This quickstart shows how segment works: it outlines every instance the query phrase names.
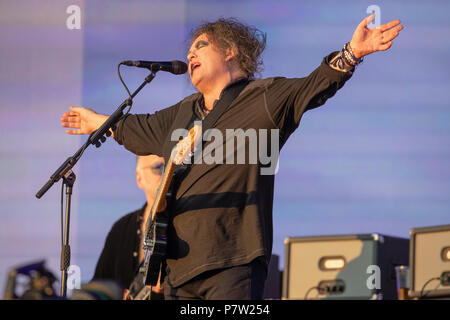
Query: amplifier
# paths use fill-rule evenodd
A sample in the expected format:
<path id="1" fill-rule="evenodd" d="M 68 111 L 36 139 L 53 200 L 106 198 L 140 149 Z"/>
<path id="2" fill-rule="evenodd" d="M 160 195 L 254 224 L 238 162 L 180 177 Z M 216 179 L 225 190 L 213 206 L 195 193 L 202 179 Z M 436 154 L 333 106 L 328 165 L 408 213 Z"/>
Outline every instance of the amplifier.
<path id="1" fill-rule="evenodd" d="M 415 297 L 437 297 L 450 296 L 450 225 L 437 226 L 420 228 L 415 228 L 410 231 L 410 290 L 409 295 Z"/>
<path id="2" fill-rule="evenodd" d="M 282 294 L 283 299 L 397 299 L 397 295 L 395 271 L 396 266 L 408 264 L 409 248 L 409 239 L 393 237 L 375 233 L 371 234 L 327 236 L 301 237 L 290 237 L 285 240 L 285 263 L 283 275 Z"/>

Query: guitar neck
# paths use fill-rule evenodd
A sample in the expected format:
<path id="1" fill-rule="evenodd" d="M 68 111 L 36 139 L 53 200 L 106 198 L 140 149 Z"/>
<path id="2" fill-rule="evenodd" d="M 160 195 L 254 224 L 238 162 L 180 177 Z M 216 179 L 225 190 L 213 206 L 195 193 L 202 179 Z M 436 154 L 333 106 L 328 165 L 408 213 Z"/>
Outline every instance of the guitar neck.
<path id="1" fill-rule="evenodd" d="M 199 130 L 199 126 L 193 126 L 189 131 L 188 136 L 182 140 L 173 148 L 169 159 L 164 171 L 156 196 L 155 201 L 151 210 L 151 218 L 147 222 L 146 230 L 149 230 L 149 226 L 154 220 L 157 213 L 163 211 L 167 205 L 166 200 L 166 195 L 171 182 L 175 166 L 174 163 L 181 164 L 187 156 L 191 154 L 190 150 L 193 150 L 195 145 L 198 141 L 201 134 L 201 127 Z"/>
<path id="2" fill-rule="evenodd" d="M 166 199 L 165 197 L 167 193 L 168 189 L 170 185 L 174 169 L 174 165 L 172 160 L 172 156 L 171 156 L 166 167 L 165 168 L 163 176 L 159 187 L 156 196 L 154 204 L 151 211 L 151 220 L 154 221 L 156 213 L 164 210 L 166 205 Z"/>

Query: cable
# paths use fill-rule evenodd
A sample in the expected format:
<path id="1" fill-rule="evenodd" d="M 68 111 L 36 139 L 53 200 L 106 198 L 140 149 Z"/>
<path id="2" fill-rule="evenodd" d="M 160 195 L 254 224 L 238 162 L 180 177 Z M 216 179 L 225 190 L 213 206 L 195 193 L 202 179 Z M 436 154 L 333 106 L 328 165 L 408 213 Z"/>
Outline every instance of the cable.
<path id="1" fill-rule="evenodd" d="M 124 81 L 121 75 L 120 70 L 120 66 L 124 63 L 119 63 L 117 67 L 117 70 L 118 76 L 125 89 L 129 96 L 129 97 L 126 101 L 126 105 L 128 106 L 128 110 L 123 114 L 120 117 L 119 121 L 126 117 L 130 111 L 133 103 L 133 99 L 132 95 Z M 80 159 L 86 148 L 90 145 L 92 136 L 97 133 L 98 129 L 97 129 L 90 134 L 87 140 L 87 142 L 80 150 L 79 154 L 75 157 L 74 158 L 76 163 L 79 159 Z M 112 129 L 114 132 L 115 128 L 115 124 L 113 124 L 108 130 L 106 133 L 107 137 L 108 136 L 112 135 L 107 132 Z M 98 148 L 100 146 L 98 141 L 96 141 L 95 144 Z M 99 137 L 100 139 L 103 137 Z M 101 141 L 104 142 L 104 140 Z"/>
<path id="2" fill-rule="evenodd" d="M 122 78 L 120 71 L 120 67 L 122 64 L 123 63 L 119 63 L 117 69 L 118 75 L 121 82 L 125 88 L 129 96 L 128 103 L 129 107 L 125 114 L 120 118 L 122 118 L 126 116 L 129 112 L 131 110 L 133 99 L 132 101 L 132 96 L 130 92 L 123 79 Z"/>
<path id="3" fill-rule="evenodd" d="M 424 291 L 427 285 L 431 282 L 437 280 L 441 280 L 441 278 L 439 277 L 434 277 L 432 278 L 427 281 L 426 281 L 421 290 L 419 298 L 423 298 L 427 296 L 425 294 L 424 296 Z M 439 287 L 441 283 L 439 281 L 439 283 L 435 288 L 427 293 L 431 292 L 435 290 Z"/>
<path id="4" fill-rule="evenodd" d="M 119 63 L 117 69 L 119 78 L 126 90 L 130 98 L 131 99 L 132 99 L 131 94 L 128 88 L 122 78 L 120 72 L 120 67 L 122 64 L 123 63 Z"/>

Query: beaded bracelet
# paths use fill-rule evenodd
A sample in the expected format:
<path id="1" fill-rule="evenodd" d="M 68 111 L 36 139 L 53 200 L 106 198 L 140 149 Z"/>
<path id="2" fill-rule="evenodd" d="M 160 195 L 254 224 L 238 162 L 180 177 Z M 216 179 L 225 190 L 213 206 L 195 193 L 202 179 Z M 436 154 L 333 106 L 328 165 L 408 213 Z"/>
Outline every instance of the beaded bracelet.
<path id="1" fill-rule="evenodd" d="M 344 46 L 343 51 L 344 49 L 344 56 L 346 60 L 346 62 L 353 66 L 355 66 L 357 63 L 356 59 L 355 59 L 353 54 L 352 53 L 348 48 L 349 46 L 347 42 Z"/>
<path id="2" fill-rule="evenodd" d="M 356 65 L 356 61 L 352 59 L 352 58 L 348 51 L 343 49 L 342 53 L 342 57 L 343 56 L 346 63 L 351 66 L 355 66 Z"/>
<path id="3" fill-rule="evenodd" d="M 344 58 L 345 62 L 351 66 L 355 67 L 356 66 L 363 62 L 363 58 L 356 58 L 355 55 L 354 55 L 349 42 L 347 42 L 342 50 L 342 55 Z"/>

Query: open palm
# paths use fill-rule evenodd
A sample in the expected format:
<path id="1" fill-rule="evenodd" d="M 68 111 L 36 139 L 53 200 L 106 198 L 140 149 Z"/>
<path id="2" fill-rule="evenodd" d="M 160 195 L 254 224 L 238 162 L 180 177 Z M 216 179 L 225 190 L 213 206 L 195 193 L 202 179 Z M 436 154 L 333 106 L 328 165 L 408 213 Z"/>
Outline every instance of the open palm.
<path id="1" fill-rule="evenodd" d="M 377 51 L 383 51 L 389 49 L 392 45 L 392 40 L 396 38 L 404 27 L 400 24 L 400 20 L 394 20 L 375 28 L 370 29 L 367 27 L 374 19 L 376 15 L 371 14 L 360 23 L 354 33 L 350 45 L 356 57 L 359 58 Z"/>

